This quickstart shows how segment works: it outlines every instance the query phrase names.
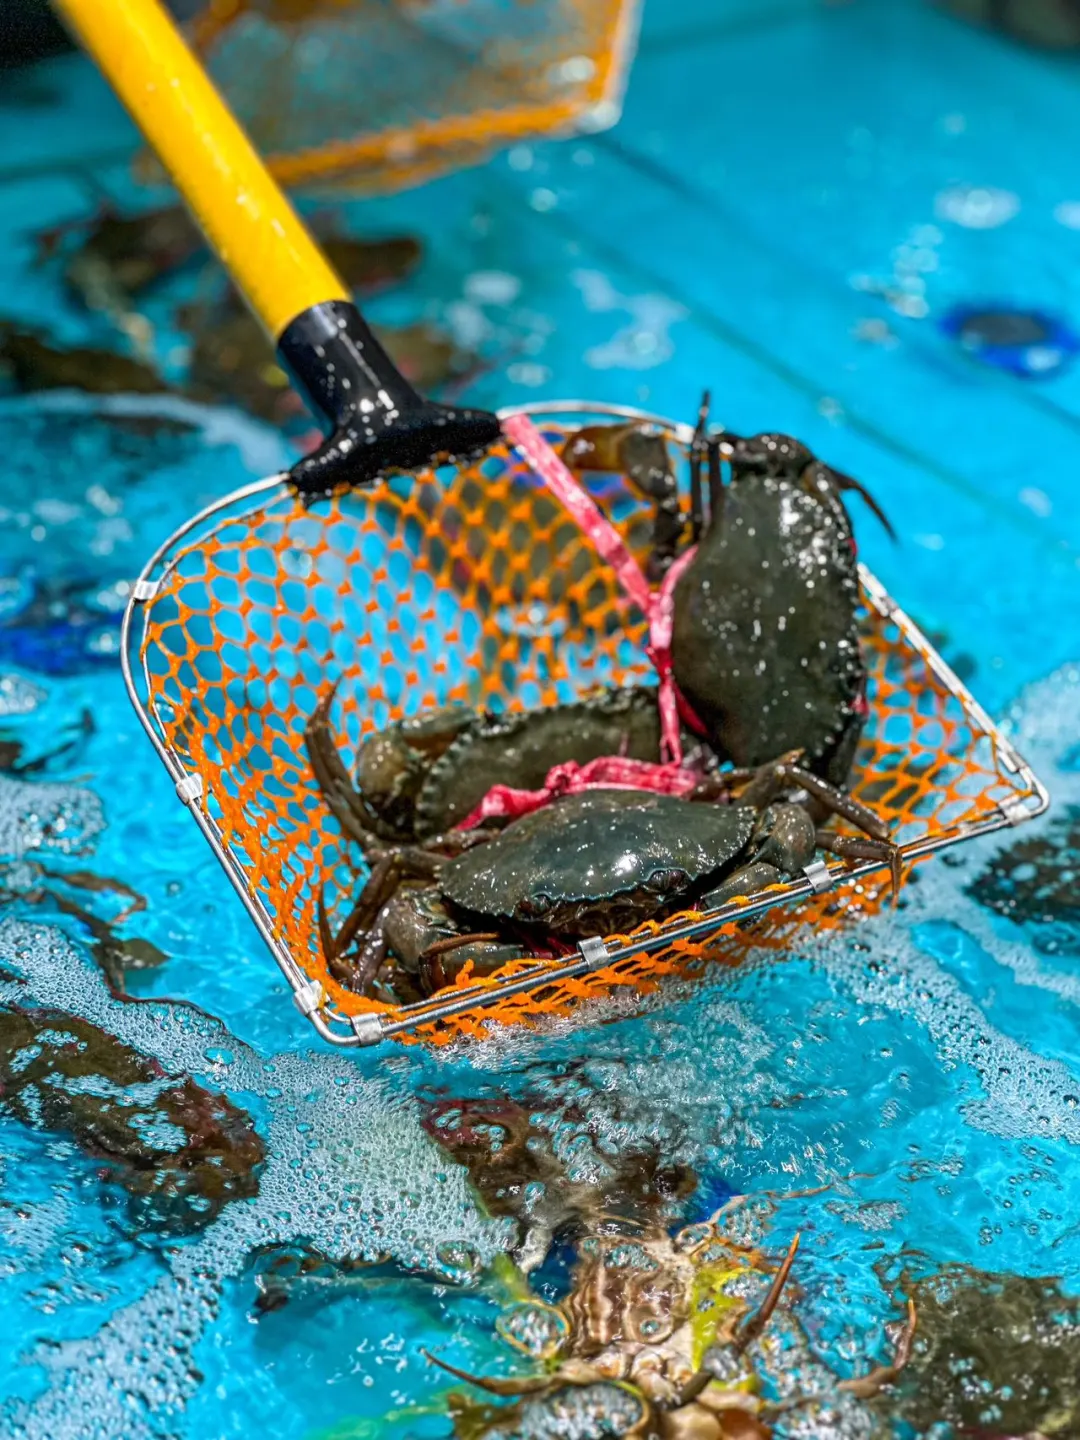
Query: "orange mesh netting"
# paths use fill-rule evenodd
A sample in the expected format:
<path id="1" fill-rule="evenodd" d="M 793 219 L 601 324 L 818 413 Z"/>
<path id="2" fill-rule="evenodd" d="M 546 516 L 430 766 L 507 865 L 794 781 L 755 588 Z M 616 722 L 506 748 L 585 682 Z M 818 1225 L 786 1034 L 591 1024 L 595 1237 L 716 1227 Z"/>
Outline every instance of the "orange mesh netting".
<path id="1" fill-rule="evenodd" d="M 281 182 L 369 190 L 412 184 L 445 170 L 476 162 L 499 146 L 558 133 L 607 128 L 618 118 L 623 81 L 636 31 L 637 0 L 210 0 L 194 21 L 190 32 L 212 75 Z"/>
<path id="2" fill-rule="evenodd" d="M 152 709 L 170 747 L 205 785 L 202 802 L 270 918 L 275 934 L 344 1015 L 376 1011 L 395 1021 L 402 1011 L 347 991 L 327 974 L 318 943 L 315 896 L 324 881 L 333 930 L 339 927 L 367 871 L 322 800 L 303 746 L 303 728 L 327 683 L 341 681 L 332 714 L 343 756 L 350 766 L 361 736 L 403 716 L 455 701 L 495 710 L 555 705 L 599 684 L 655 679 L 643 652 L 644 622 L 575 525 L 518 459 L 498 447 L 475 466 L 392 478 L 374 490 L 335 497 L 306 510 L 282 485 L 231 513 L 174 555 L 147 610 L 142 655 Z M 908 848 L 996 812 L 1002 802 L 1028 790 L 1002 761 L 989 733 L 929 666 L 926 648 L 867 603 L 862 622 L 871 709 L 855 771 L 852 791 L 893 825 L 894 838 Z M 743 929 L 732 921 L 703 941 L 663 939 L 685 915 L 634 932 L 657 935 L 656 948 L 577 979 L 563 979 L 419 1029 L 418 1038 L 441 1041 L 571 1010 L 581 999 L 624 987 L 645 992 L 666 975 L 690 975 L 713 963 L 736 964 L 752 946 L 785 946 L 808 921 L 821 930 L 882 904 L 888 881 L 875 873 L 797 906 L 779 906 Z M 640 560 L 648 553 L 653 510 L 620 476 L 590 476 L 584 481 Z M 556 443 L 567 431 L 545 419 L 543 430 Z M 520 961 L 499 972 L 503 978 L 535 962 Z"/>

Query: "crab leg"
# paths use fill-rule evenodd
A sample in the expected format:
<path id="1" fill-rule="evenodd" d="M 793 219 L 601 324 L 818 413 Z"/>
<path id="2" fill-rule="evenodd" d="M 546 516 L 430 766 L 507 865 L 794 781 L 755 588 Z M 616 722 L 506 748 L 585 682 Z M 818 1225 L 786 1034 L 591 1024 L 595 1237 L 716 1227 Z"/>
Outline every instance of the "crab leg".
<path id="1" fill-rule="evenodd" d="M 789 766 L 795 765 L 802 755 L 802 750 L 792 750 L 774 761 L 757 767 L 736 768 L 729 771 L 719 771 L 715 779 L 726 786 L 728 793 L 742 786 L 738 799 L 739 803 L 761 810 L 770 803 L 784 790 L 784 776 L 782 772 Z"/>
<path id="2" fill-rule="evenodd" d="M 477 932 L 450 937 L 432 944 L 423 951 L 420 956 L 420 962 L 429 961 L 459 948 L 467 944 L 491 943 L 498 942 L 503 938 L 499 932 Z"/>
<path id="3" fill-rule="evenodd" d="M 898 539 L 895 530 L 884 511 L 874 497 L 862 483 L 853 477 L 827 466 L 828 473 L 836 483 L 838 490 L 856 492 L 879 521 L 890 538 L 894 542 Z"/>
<path id="4" fill-rule="evenodd" d="M 384 849 L 378 848 L 372 850 L 369 858 L 377 865 L 387 859 L 397 861 L 400 870 L 399 879 L 407 876 L 419 879 L 433 879 L 437 874 L 443 858 L 432 852 L 427 845 L 402 845 Z"/>
<path id="5" fill-rule="evenodd" d="M 797 1232 L 762 1304 L 741 1328 L 734 1342 L 737 1353 L 742 1354 L 764 1331 L 778 1303 L 791 1271 L 801 1239 L 801 1233 Z"/>
<path id="6" fill-rule="evenodd" d="M 362 995 L 377 974 L 386 955 L 387 947 L 383 924 L 383 914 L 388 901 L 393 897 L 404 877 L 430 878 L 437 874 L 439 859 L 418 847 L 400 847 L 380 854 L 352 909 L 335 937 L 331 932 L 325 906 L 324 891 L 320 889 L 317 907 L 317 917 L 321 947 L 327 969 L 337 979 Z"/>
<path id="7" fill-rule="evenodd" d="M 870 860 L 881 860 L 889 863 L 893 898 L 897 896 L 902 883 L 902 852 L 899 846 L 891 842 L 869 838 L 838 835 L 830 831 L 818 830 L 816 839 L 819 847 L 847 861 Z"/>
<path id="8" fill-rule="evenodd" d="M 888 826 L 870 809 L 852 796 L 795 763 L 783 760 L 777 768 L 777 776 L 780 781 L 803 789 L 829 811 L 839 816 L 863 831 L 864 838 L 837 835 L 818 830 L 817 845 L 846 860 L 874 859 L 889 863 L 893 897 L 895 901 L 902 883 L 902 850 L 891 838 Z"/>
<path id="9" fill-rule="evenodd" d="M 778 1303 L 791 1271 L 801 1238 L 797 1232 L 762 1304 L 741 1327 L 731 1344 L 736 1355 L 742 1355 L 746 1350 L 764 1331 Z M 686 1406 L 702 1394 L 715 1377 L 711 1369 L 702 1367 L 686 1383 L 679 1394 L 675 1408 Z"/>
<path id="10" fill-rule="evenodd" d="M 791 751 L 774 762 L 754 770 L 745 769 L 722 772 L 708 779 L 695 791 L 694 798 L 707 799 L 722 798 L 724 785 L 729 790 L 745 784 L 738 801 L 761 809 L 786 789 L 802 789 L 829 812 L 839 816 L 863 831 L 863 836 L 846 836 L 819 829 L 815 835 L 818 847 L 849 861 L 880 860 L 889 863 L 894 900 L 902 883 L 902 849 L 891 839 L 888 826 L 870 809 L 852 796 L 801 766 L 802 751 Z M 728 887 L 723 887 L 727 899 L 732 893 Z"/>
<path id="11" fill-rule="evenodd" d="M 736 770 L 721 773 L 717 778 L 733 787 L 749 781 L 739 798 L 741 802 L 761 809 L 785 789 L 802 789 L 822 804 L 829 812 L 847 820 L 873 839 L 886 843 L 890 842 L 889 827 L 872 810 L 849 794 L 800 765 L 802 751 L 791 751 L 775 761 L 753 770 Z"/>
<path id="12" fill-rule="evenodd" d="M 504 1379 L 476 1376 L 441 1359 L 422 1347 L 421 1352 L 428 1361 L 438 1366 L 452 1375 L 491 1394 L 510 1397 L 541 1393 L 550 1389 L 558 1383 L 555 1377 L 548 1376 L 508 1378 Z"/>
<path id="13" fill-rule="evenodd" d="M 703 395 L 697 422 L 690 449 L 690 505 L 691 537 L 692 543 L 697 544 L 704 530 L 704 521 L 702 479 L 703 455 L 707 443 L 706 433 L 710 400 L 710 392 L 706 390 Z"/>
<path id="14" fill-rule="evenodd" d="M 382 907 L 395 891 L 402 877 L 402 866 L 396 856 L 388 854 L 376 863 L 361 891 L 356 903 L 344 922 L 334 942 L 337 953 L 341 955 L 362 931 L 366 932 L 375 922 Z"/>
<path id="15" fill-rule="evenodd" d="M 374 925 L 364 932 L 362 943 L 352 957 L 345 954 L 346 943 L 341 939 L 357 911 L 351 913 L 338 937 L 333 937 L 326 912 L 323 891 L 320 890 L 317 905 L 317 917 L 321 949 L 328 972 L 340 983 L 362 994 L 379 970 L 386 953 L 386 940 L 377 914 Z M 355 938 L 357 927 L 352 927 L 349 940 Z"/>
<path id="16" fill-rule="evenodd" d="M 889 842 L 889 828 L 871 809 L 847 793 L 797 764 L 781 762 L 778 778 L 802 789 L 819 801 L 833 813 L 847 820 L 872 838 L 884 842 Z"/>
<path id="17" fill-rule="evenodd" d="M 356 842 L 365 854 L 377 838 L 369 828 L 362 802 L 334 744 L 329 725 L 329 711 L 337 690 L 335 683 L 319 700 L 304 729 L 304 742 L 316 780 L 329 808 L 347 836 Z"/>

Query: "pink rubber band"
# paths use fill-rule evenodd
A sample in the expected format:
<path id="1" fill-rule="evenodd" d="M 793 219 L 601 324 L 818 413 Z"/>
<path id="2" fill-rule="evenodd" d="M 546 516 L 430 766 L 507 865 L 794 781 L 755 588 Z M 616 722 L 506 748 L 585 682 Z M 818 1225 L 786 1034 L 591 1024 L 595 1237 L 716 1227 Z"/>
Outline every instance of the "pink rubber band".
<path id="1" fill-rule="evenodd" d="M 676 796 L 690 795 L 702 776 L 683 766 L 679 716 L 701 734 L 704 728 L 675 684 L 671 659 L 675 585 L 694 556 L 694 546 L 675 561 L 655 593 L 620 535 L 529 418 L 521 413 L 503 421 L 503 431 L 604 560 L 611 565 L 627 598 L 645 615 L 648 628 L 647 654 L 658 675 L 658 703 L 661 732 L 661 763 L 642 762 L 623 756 L 600 757 L 583 765 L 568 760 L 551 768 L 541 789 L 531 791 L 500 784 L 491 787 L 479 805 L 454 828 L 466 830 L 493 819 L 512 819 L 531 813 L 559 797 L 598 788 L 635 789 Z"/>
<path id="2" fill-rule="evenodd" d="M 682 764 L 679 715 L 700 734 L 705 729 L 678 690 L 672 673 L 671 654 L 675 585 L 697 550 L 694 546 L 673 563 L 658 591 L 654 592 L 620 535 L 530 419 L 522 413 L 502 421 L 503 431 L 605 560 L 611 564 L 627 597 L 641 610 L 647 621 L 649 636 L 646 653 L 657 672 L 659 683 L 658 702 L 661 725 L 661 756 L 676 768 Z"/>
<path id="3" fill-rule="evenodd" d="M 491 819 L 513 819 L 530 813 L 565 795 L 580 793 L 592 789 L 625 789 L 685 797 L 691 793 L 702 777 L 687 769 L 671 764 L 657 764 L 615 756 L 599 758 L 582 765 L 570 760 L 555 766 L 548 772 L 542 789 L 530 791 L 505 785 L 496 785 L 490 788 L 479 805 L 454 828 L 467 831 Z"/>

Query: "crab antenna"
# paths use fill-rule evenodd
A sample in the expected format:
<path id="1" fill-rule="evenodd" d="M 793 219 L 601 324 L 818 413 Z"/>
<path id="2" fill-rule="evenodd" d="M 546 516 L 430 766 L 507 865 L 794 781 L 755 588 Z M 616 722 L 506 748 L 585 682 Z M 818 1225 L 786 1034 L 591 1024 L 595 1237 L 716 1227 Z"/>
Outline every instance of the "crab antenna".
<path id="1" fill-rule="evenodd" d="M 710 527 L 716 526 L 723 514 L 725 498 L 725 493 L 721 469 L 721 455 L 719 441 L 714 439 L 707 441 L 708 469 L 709 521 Z"/>
<path id="2" fill-rule="evenodd" d="M 707 445 L 707 435 L 708 415 L 711 400 L 710 391 L 705 389 L 699 409 L 698 418 L 690 448 L 690 498 L 691 540 L 696 544 L 699 540 L 704 527 L 702 476 L 703 455 Z"/>

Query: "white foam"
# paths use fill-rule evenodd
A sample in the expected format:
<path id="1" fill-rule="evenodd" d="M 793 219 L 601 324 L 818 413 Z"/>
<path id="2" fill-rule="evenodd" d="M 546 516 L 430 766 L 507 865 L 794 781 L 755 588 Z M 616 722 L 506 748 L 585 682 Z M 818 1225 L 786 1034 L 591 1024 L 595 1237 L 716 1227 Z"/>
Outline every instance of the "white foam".
<path id="1" fill-rule="evenodd" d="M 1047 966 L 1016 925 L 991 915 L 964 890 L 978 869 L 1016 842 L 1018 834 L 1008 828 L 966 846 L 966 863 L 960 871 L 933 861 L 921 868 L 918 882 L 908 887 L 902 919 L 885 912 L 857 929 L 856 944 L 869 948 L 873 969 L 847 936 L 832 938 L 816 950 L 826 967 L 864 1004 L 876 1004 L 917 1019 L 932 1039 L 943 1065 L 967 1064 L 977 1073 L 984 1092 L 964 1113 L 969 1123 L 1000 1136 L 1054 1138 L 1080 1145 L 1080 1066 L 1048 1060 L 992 1024 L 974 997 L 916 942 L 913 933 L 923 922 L 950 922 L 975 942 L 1020 985 L 1034 987 L 1080 1008 L 1080 978 Z M 1009 709 L 1004 727 L 1051 791 L 1054 801 L 1049 813 L 1019 832 L 1026 838 L 1045 832 L 1061 804 L 1080 801 L 1080 775 L 1061 767 L 1064 754 L 1077 737 L 1080 708 L 1080 666 L 1068 665 L 1027 689 Z"/>
<path id="2" fill-rule="evenodd" d="M 48 850 L 64 853 L 80 853 L 90 848 L 105 824 L 101 802 L 93 792 L 78 786 L 37 781 L 29 782 L 0 775 L 0 858 L 17 860 L 37 851 Z"/>
<path id="3" fill-rule="evenodd" d="M 191 1352 L 216 1312 L 222 1282 L 241 1273 L 255 1248 L 309 1244 L 331 1258 L 389 1259 L 446 1280 L 469 1281 L 510 1243 L 509 1223 L 485 1218 L 469 1190 L 464 1170 L 447 1159 L 422 1129 L 416 1103 L 399 1080 L 405 1058 L 384 1061 L 380 1076 L 365 1075 L 352 1056 L 284 1054 L 267 1061 L 232 1038 L 221 1023 L 193 1007 L 171 1003 L 133 1004 L 112 998 L 96 968 L 56 929 L 10 920 L 0 923 L 0 964 L 16 978 L 0 981 L 0 1002 L 54 1006 L 90 1021 L 160 1062 L 170 1073 L 188 1072 L 235 1094 L 258 1096 L 270 1119 L 263 1131 L 268 1153 L 256 1199 L 228 1204 L 197 1241 L 167 1253 L 169 1273 L 138 1299 L 115 1312 L 92 1336 L 41 1351 L 33 1357 L 49 1371 L 50 1386 L 38 1400 L 11 1413 L 9 1434 L 53 1440 L 130 1439 L 166 1432 L 197 1384 Z"/>
<path id="4" fill-rule="evenodd" d="M 995 228 L 1006 223 L 1020 211 L 1020 198 L 1012 192 L 991 186 L 958 185 L 940 191 L 935 198 L 935 212 L 938 217 L 966 228 L 979 229 Z"/>

